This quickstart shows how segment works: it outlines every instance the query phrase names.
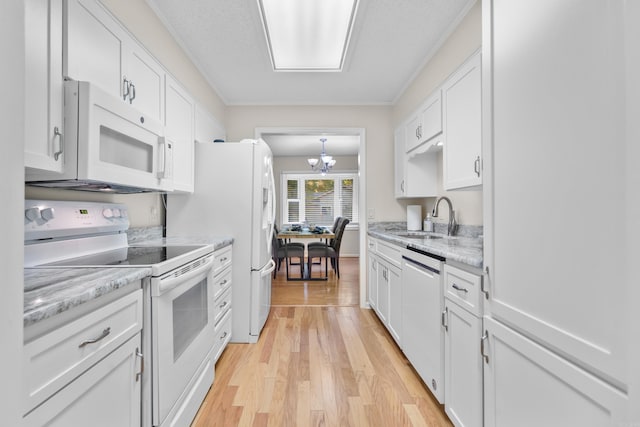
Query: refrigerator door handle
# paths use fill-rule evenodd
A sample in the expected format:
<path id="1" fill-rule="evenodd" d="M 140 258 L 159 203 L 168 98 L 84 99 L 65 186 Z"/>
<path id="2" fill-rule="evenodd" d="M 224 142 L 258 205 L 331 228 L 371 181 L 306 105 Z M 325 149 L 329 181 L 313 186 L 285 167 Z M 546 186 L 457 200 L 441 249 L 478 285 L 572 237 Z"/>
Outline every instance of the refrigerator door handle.
<path id="1" fill-rule="evenodd" d="M 273 259 L 271 259 L 268 265 L 268 267 L 264 267 L 266 268 L 260 271 L 261 278 L 271 274 L 274 270 L 276 266 L 276 264 Z"/>

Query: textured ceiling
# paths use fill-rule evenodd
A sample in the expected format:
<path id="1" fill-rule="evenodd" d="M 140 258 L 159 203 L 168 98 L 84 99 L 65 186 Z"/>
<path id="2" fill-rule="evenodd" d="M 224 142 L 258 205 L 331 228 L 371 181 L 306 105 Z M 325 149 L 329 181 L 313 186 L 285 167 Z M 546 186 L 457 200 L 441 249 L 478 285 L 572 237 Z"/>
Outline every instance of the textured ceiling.
<path id="1" fill-rule="evenodd" d="M 475 0 L 360 0 L 344 70 L 340 72 L 274 72 L 270 60 L 256 0 L 146 0 L 199 68 L 227 105 L 385 105 L 392 104 Z"/>

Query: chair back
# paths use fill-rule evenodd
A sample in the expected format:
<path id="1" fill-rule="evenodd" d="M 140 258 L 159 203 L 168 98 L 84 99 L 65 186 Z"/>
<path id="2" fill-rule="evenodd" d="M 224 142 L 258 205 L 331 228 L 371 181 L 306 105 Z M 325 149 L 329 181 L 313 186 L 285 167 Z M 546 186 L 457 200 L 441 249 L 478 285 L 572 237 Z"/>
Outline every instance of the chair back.
<path id="1" fill-rule="evenodd" d="M 337 256 L 339 256 L 340 246 L 341 246 L 341 242 L 345 229 L 347 225 L 350 221 L 349 219 L 343 217 L 339 217 L 337 223 L 337 228 L 335 232 L 335 238 L 330 242 L 330 246 L 334 248 Z"/>

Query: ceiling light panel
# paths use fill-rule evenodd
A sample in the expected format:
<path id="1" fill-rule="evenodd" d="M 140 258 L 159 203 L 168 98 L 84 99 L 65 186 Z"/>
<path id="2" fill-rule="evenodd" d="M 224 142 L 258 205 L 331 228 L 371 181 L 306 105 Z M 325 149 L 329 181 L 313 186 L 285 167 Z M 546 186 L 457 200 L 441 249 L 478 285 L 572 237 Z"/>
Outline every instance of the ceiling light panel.
<path id="1" fill-rule="evenodd" d="M 258 0 L 273 67 L 278 71 L 340 71 L 343 65 L 355 16 L 358 0 Z"/>

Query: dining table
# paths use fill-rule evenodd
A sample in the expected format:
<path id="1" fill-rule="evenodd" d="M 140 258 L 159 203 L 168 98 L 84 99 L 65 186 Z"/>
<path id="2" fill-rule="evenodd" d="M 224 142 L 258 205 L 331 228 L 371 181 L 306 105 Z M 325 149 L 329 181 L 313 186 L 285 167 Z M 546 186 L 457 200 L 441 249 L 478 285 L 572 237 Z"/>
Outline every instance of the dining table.
<path id="1" fill-rule="evenodd" d="M 320 241 L 324 240 L 328 247 L 329 243 L 329 240 L 335 238 L 335 234 L 330 230 L 325 228 L 317 227 L 312 230 L 306 228 L 296 229 L 284 229 L 278 232 L 276 237 L 283 240 L 286 243 L 291 239 L 319 239 Z M 303 274 L 301 278 L 290 277 L 289 272 L 289 265 L 286 244 L 285 245 L 285 260 L 286 276 L 288 281 L 318 281 L 322 280 L 326 281 L 328 278 L 328 261 L 325 256 L 325 275 L 320 277 L 312 277 L 310 269 L 303 259 L 301 268 L 303 269 Z"/>

